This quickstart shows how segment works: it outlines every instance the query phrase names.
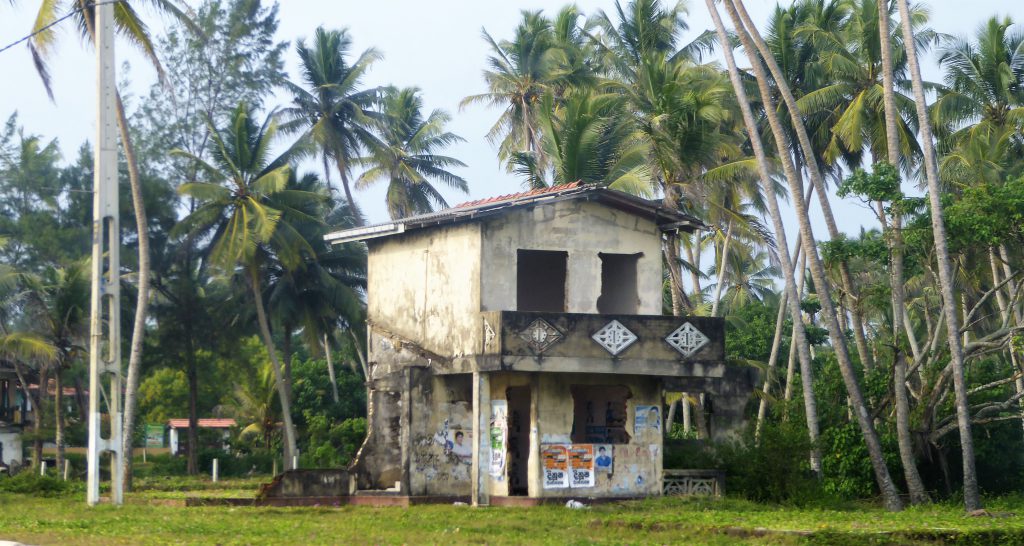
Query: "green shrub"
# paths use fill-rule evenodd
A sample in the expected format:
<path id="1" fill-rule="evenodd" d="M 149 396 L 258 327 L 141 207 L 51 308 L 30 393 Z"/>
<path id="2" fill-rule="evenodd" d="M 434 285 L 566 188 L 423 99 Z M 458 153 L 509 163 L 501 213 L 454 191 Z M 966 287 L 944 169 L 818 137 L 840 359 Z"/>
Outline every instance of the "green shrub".
<path id="1" fill-rule="evenodd" d="M 83 483 L 75 481 L 64 481 L 50 474 L 42 476 L 29 468 L 13 476 L 0 475 L 0 491 L 5 492 L 47 497 L 55 497 L 83 491 Z"/>

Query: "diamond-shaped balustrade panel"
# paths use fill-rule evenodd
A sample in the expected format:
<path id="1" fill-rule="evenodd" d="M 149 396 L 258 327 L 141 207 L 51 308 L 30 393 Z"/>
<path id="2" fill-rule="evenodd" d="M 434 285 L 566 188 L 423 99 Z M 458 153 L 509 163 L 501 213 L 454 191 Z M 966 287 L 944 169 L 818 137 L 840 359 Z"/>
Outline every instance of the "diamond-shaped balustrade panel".
<path id="1" fill-rule="evenodd" d="M 686 322 L 666 337 L 665 341 L 685 357 L 689 357 L 697 352 L 708 343 L 709 338 L 690 323 Z"/>
<path id="2" fill-rule="evenodd" d="M 549 323 L 543 319 L 538 318 L 531 323 L 528 327 L 519 333 L 519 336 L 528 343 L 531 348 L 537 353 L 542 353 L 551 346 L 560 341 L 564 337 L 562 333 Z"/>
<path id="3" fill-rule="evenodd" d="M 639 338 L 617 320 L 613 320 L 607 324 L 595 333 L 592 337 L 596 342 L 614 356 L 619 354 Z"/>

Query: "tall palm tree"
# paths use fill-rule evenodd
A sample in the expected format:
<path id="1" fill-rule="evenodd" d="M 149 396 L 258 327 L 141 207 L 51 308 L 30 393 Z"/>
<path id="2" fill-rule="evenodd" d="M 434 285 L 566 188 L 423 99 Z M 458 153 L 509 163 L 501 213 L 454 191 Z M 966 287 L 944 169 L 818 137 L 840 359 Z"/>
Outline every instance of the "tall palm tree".
<path id="1" fill-rule="evenodd" d="M 311 46 L 301 39 L 296 46 L 304 87 L 292 82 L 285 84 L 292 95 L 292 106 L 281 111 L 290 128 L 303 128 L 319 149 L 324 168 L 324 175 L 329 184 L 330 178 L 329 163 L 333 162 L 342 182 L 346 200 L 354 210 L 358 211 L 351 189 L 349 178 L 353 162 L 367 144 L 376 142 L 371 130 L 374 115 L 373 108 L 379 96 L 379 88 L 364 88 L 362 80 L 374 62 L 383 57 L 376 49 L 368 48 L 350 63 L 349 57 L 352 41 L 347 29 L 329 30 L 319 27 L 315 31 Z"/>
<path id="2" fill-rule="evenodd" d="M 960 334 L 960 321 L 956 309 L 953 288 L 954 282 L 942 209 L 937 163 L 930 121 L 928 117 L 924 87 L 915 47 L 910 46 L 913 42 L 911 22 L 911 13 L 907 0 L 896 0 L 903 24 L 902 28 L 907 51 L 908 64 L 919 123 L 931 216 L 931 220 L 942 299 L 943 314 L 946 320 L 947 336 L 950 350 L 956 409 L 962 456 L 965 508 L 969 511 L 980 509 L 981 505 L 974 456 L 970 409 L 968 405 L 966 383 L 964 375 L 964 355 Z"/>
<path id="3" fill-rule="evenodd" d="M 119 90 L 116 94 L 116 117 L 129 177 L 132 204 L 136 221 L 138 253 L 137 297 L 126 381 L 124 413 L 125 430 L 133 430 L 137 405 L 136 398 L 150 294 L 150 252 L 149 229 L 137 159 L 122 98 Z M 42 0 L 32 28 L 34 35 L 28 44 L 34 63 L 49 96 L 53 99 L 48 62 L 54 53 L 57 39 L 56 29 L 52 26 L 66 10 L 75 10 L 74 20 L 87 42 L 96 43 L 94 3 L 87 0 Z M 163 72 L 147 26 L 141 19 L 132 4 L 144 3 L 161 14 L 170 16 L 195 31 L 199 31 L 192 22 L 187 11 L 171 0 L 148 0 L 133 3 L 123 0 L 114 5 L 115 28 L 117 33 L 142 52 L 157 70 L 159 77 L 163 78 Z M 131 456 L 123 458 L 126 485 L 130 490 L 132 460 Z M 124 434 L 122 450 L 130 453 L 132 435 Z"/>
<path id="4" fill-rule="evenodd" d="M 182 185 L 179 192 L 197 200 L 198 208 L 176 226 L 175 232 L 211 237 L 206 252 L 209 262 L 227 272 L 240 268 L 254 301 L 259 329 L 272 363 L 284 422 L 286 457 L 296 453 L 296 440 L 289 397 L 272 336 L 263 298 L 264 269 L 276 260 L 285 268 L 302 268 L 306 260 L 316 254 L 292 222 L 296 220 L 315 221 L 302 211 L 312 201 L 321 200 L 323 196 L 307 191 L 292 189 L 288 185 L 291 174 L 290 159 L 296 155 L 298 143 L 276 158 L 271 158 L 270 149 L 280 129 L 275 114 L 269 115 L 262 124 L 257 124 L 244 101 L 231 114 L 228 128 L 218 128 L 208 121 L 213 146 L 212 164 L 186 152 L 177 152 L 198 164 L 200 173 L 209 181 L 197 181 Z"/>
<path id="5" fill-rule="evenodd" d="M 503 109 L 502 113 L 485 137 L 491 142 L 498 145 L 498 158 L 506 162 L 518 153 L 530 154 L 543 171 L 547 164 L 541 146 L 540 116 L 543 109 L 541 103 L 543 95 L 565 85 L 566 72 L 558 70 L 558 57 L 555 49 L 556 39 L 551 22 L 539 11 L 523 11 L 512 40 L 497 41 L 484 29 L 481 34 L 489 47 L 488 68 L 482 73 L 487 86 L 487 92 L 465 97 L 460 103 L 460 109 L 477 103 Z"/>
<path id="6" fill-rule="evenodd" d="M 889 0 L 877 0 L 878 30 L 880 38 L 879 59 L 881 66 L 883 95 L 886 160 L 894 171 L 900 160 L 899 121 L 895 88 L 896 77 L 893 62 Z M 910 432 L 910 410 L 906 382 L 907 369 L 904 353 L 896 348 L 893 383 L 896 412 L 898 447 L 912 504 L 921 504 L 930 500 L 917 469 Z M 902 226 L 902 215 L 897 207 L 893 212 L 890 226 L 891 236 L 887 238 L 890 251 L 890 272 L 889 277 L 892 305 L 892 329 L 894 344 L 901 340 L 901 333 L 907 321 L 904 320 L 906 299 L 904 282 L 904 256 Z M 897 191 L 901 194 L 901 185 L 898 172 L 894 172 L 897 184 Z"/>
<path id="7" fill-rule="evenodd" d="M 448 203 L 432 182 L 439 182 L 464 193 L 468 192 L 468 182 L 449 171 L 453 167 L 465 167 L 464 163 L 454 158 L 438 154 L 445 148 L 464 139 L 446 130 L 445 125 L 452 119 L 445 111 L 434 110 L 424 117 L 423 101 L 418 88 L 391 88 L 384 90 L 381 102 L 381 114 L 375 125 L 380 138 L 368 146 L 369 155 L 358 160 L 366 169 L 356 182 L 357 188 L 365 188 L 381 181 L 388 181 L 386 202 L 390 218 L 395 219 L 447 207 Z"/>
<path id="8" fill-rule="evenodd" d="M 800 228 L 803 248 L 822 307 L 822 314 L 857 421 L 865 441 L 878 485 L 889 510 L 900 510 L 903 506 L 885 462 L 879 438 L 866 407 L 832 299 L 831 288 L 818 252 L 806 207 L 801 199 L 793 199 Z M 775 83 L 786 100 L 802 148 L 805 154 L 812 149 L 804 127 L 796 112 L 795 100 L 764 42 L 745 11 L 742 0 L 722 0 L 737 30 L 744 48 L 750 57 L 767 118 L 770 124 L 791 194 L 800 196 L 802 188 L 789 153 L 786 137 L 774 107 L 768 76 L 765 70 L 765 64 L 776 74 Z M 821 177 L 815 161 L 807 163 L 820 200 L 823 189 Z M 823 202 L 823 208 L 827 207 L 827 196 Z"/>
<path id="9" fill-rule="evenodd" d="M 800 298 L 793 264 L 788 249 L 788 241 L 777 197 L 776 188 L 771 180 L 773 169 L 769 162 L 747 94 L 731 46 L 731 41 L 713 0 L 706 0 L 707 8 L 715 24 L 716 34 L 726 61 L 730 79 L 758 167 L 762 188 L 766 198 L 766 203 L 772 222 L 776 241 L 780 248 L 779 256 L 782 265 L 785 295 L 784 299 L 794 320 L 791 348 L 795 348 L 799 358 L 804 395 L 804 405 L 809 437 L 812 447 L 818 443 L 819 427 L 816 401 L 813 388 L 813 372 L 805 328 L 801 318 Z M 810 467 L 815 474 L 821 475 L 821 451 L 813 447 L 810 454 Z M 758 81 L 760 89 L 763 94 L 767 89 L 766 82 Z M 784 168 L 792 170 L 792 162 L 783 161 Z M 796 199 L 803 204 L 805 213 L 807 207 L 801 199 Z"/>

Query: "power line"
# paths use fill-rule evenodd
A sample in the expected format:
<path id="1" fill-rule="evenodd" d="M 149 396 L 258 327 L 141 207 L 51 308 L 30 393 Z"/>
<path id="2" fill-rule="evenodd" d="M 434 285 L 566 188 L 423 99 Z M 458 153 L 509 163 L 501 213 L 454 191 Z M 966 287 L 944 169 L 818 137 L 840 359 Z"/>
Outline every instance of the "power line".
<path id="1" fill-rule="evenodd" d="M 52 22 L 37 30 L 1 48 L 0 49 L 0 54 L 13 47 L 30 39 L 39 34 L 44 32 L 83 10 L 88 7 L 100 6 L 101 5 L 118 3 L 125 0 L 102 0 L 90 3 L 86 6 L 82 6 L 75 8 Z"/>

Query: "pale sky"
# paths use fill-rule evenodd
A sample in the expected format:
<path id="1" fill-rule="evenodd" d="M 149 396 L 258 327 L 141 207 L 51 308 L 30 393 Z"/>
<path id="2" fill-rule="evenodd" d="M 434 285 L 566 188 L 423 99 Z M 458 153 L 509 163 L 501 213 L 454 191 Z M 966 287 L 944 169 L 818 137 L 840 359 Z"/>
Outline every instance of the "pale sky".
<path id="1" fill-rule="evenodd" d="M 488 53 L 480 33 L 483 27 L 498 39 L 510 38 L 522 9 L 544 9 L 554 13 L 564 2 L 489 0 L 393 0 L 361 1 L 281 0 L 279 38 L 290 41 L 309 36 L 319 24 L 329 28 L 349 27 L 357 52 L 372 46 L 381 50 L 386 58 L 376 64 L 365 82 L 370 85 L 420 86 L 428 109 L 441 108 L 454 115 L 449 129 L 468 141 L 450 148 L 447 153 L 462 160 L 469 167 L 456 171 L 470 182 L 470 196 L 444 191 L 451 204 L 477 198 L 520 191 L 520 181 L 505 172 L 496 159 L 496 151 L 483 137 L 500 112 L 477 105 L 460 112 L 457 105 L 464 96 L 485 91 L 481 75 Z M 0 54 L 0 122 L 16 110 L 28 131 L 58 140 L 66 158 L 74 158 L 74 150 L 94 133 L 95 65 L 90 48 L 84 48 L 69 21 L 61 25 L 59 58 L 51 64 L 55 101 L 49 102 L 24 44 Z M 971 34 L 982 21 L 997 13 L 1024 22 L 1024 0 L 931 0 L 931 25 L 938 31 L 954 34 Z M 0 48 L 27 33 L 40 0 L 21 0 L 12 7 L 6 2 L 0 3 Z M 834 199 L 833 205 L 841 229 L 854 234 L 862 226 L 874 227 L 876 223 L 870 212 L 855 201 Z M 119 62 L 126 60 L 131 64 L 132 96 L 144 96 L 156 74 L 138 54 L 126 46 L 119 50 Z M 383 186 L 357 193 L 356 198 L 371 222 L 387 221 Z M 689 30 L 684 41 L 713 26 L 703 1 L 690 0 Z M 746 5 L 761 30 L 776 0 L 746 0 Z M 614 10 L 614 0 L 580 0 L 575 2 L 585 14 Z M 925 79 L 938 80 L 939 74 L 930 56 L 924 70 Z M 289 75 L 297 76 L 295 50 L 290 49 L 286 58 Z M 143 8 L 143 13 L 154 32 L 162 29 L 162 22 Z M 797 231 L 793 221 L 786 222 L 791 242 Z M 815 222 L 816 234 L 820 240 L 825 234 L 822 222 Z M 281 94 L 267 105 L 284 104 L 288 98 Z M 742 66 L 747 64 L 741 52 L 737 58 Z"/>

